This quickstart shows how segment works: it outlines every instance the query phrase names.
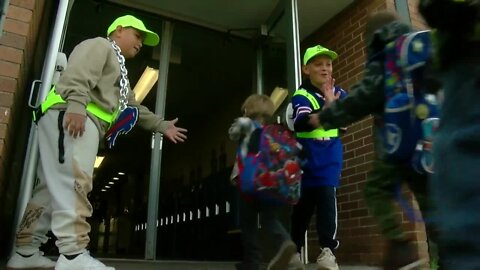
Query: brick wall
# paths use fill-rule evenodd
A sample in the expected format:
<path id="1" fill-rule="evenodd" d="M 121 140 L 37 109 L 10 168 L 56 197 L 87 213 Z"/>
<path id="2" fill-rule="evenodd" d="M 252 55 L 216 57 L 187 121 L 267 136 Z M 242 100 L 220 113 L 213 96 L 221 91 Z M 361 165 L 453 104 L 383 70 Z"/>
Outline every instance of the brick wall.
<path id="1" fill-rule="evenodd" d="M 338 237 L 341 243 L 337 253 L 337 258 L 340 264 L 346 265 L 351 264 L 379 265 L 382 259 L 385 244 L 375 220 L 370 216 L 364 200 L 363 191 L 367 174 L 371 166 L 374 153 L 372 133 L 372 118 L 368 117 L 348 127 L 348 131 L 342 138 L 344 145 L 344 167 L 342 174 L 341 186 L 338 190 L 337 197 L 338 201 Z M 321 44 L 339 53 L 339 58 L 334 61 L 334 76 L 337 84 L 348 90 L 357 81 L 361 80 L 366 56 L 365 40 L 363 34 L 367 15 L 378 10 L 395 10 L 394 0 L 358 0 L 345 9 L 302 42 L 302 53 L 308 47 L 317 44 Z M 410 223 L 399 208 L 397 208 L 398 217 L 402 222 L 406 231 L 418 242 L 418 249 L 421 254 L 426 255 L 424 225 Z M 309 246 L 309 260 L 314 261 L 319 252 L 315 227 L 313 220 L 310 225 L 308 242 Z M 421 18 L 416 11 L 418 0 L 409 2 L 413 26 L 424 28 Z M 409 192 L 405 190 L 404 195 L 407 200 L 416 206 L 413 197 Z"/>
<path id="2" fill-rule="evenodd" d="M 418 8 L 419 0 L 411 0 L 409 1 L 408 2 L 409 10 L 410 12 L 411 22 L 413 26 L 414 27 L 420 30 L 421 29 L 428 29 L 428 27 L 424 20 L 418 11 Z"/>
<path id="3" fill-rule="evenodd" d="M 2 186 L 3 180 L 6 175 L 6 164 L 10 164 L 11 153 L 14 145 L 15 137 L 19 134 L 13 135 L 17 129 L 19 117 L 21 110 L 25 109 L 24 102 L 28 78 L 31 71 L 31 66 L 35 49 L 35 42 L 41 19 L 43 12 L 44 1 L 24 0 L 11 0 L 7 10 L 7 17 L 5 21 L 2 37 L 0 39 L 0 187 Z"/>
<path id="4" fill-rule="evenodd" d="M 44 47 L 39 45 L 37 41 L 44 38 L 39 34 L 47 29 L 49 19 L 45 17 L 46 7 L 54 5 L 55 1 L 37 0 L 10 0 L 6 13 L 6 18 L 2 35 L 0 39 L 0 195 L 2 202 L 0 209 L 3 232 L 8 232 L 11 228 L 19 184 L 23 163 L 27 136 L 31 118 L 26 102 L 26 98 L 34 72 L 34 68 L 39 62 L 43 62 L 43 53 L 39 50 Z M 10 235 L 3 233 L 0 239 L 0 243 L 8 243 Z M 3 245 L 0 249 L 0 253 L 3 254 L 8 245 Z"/>

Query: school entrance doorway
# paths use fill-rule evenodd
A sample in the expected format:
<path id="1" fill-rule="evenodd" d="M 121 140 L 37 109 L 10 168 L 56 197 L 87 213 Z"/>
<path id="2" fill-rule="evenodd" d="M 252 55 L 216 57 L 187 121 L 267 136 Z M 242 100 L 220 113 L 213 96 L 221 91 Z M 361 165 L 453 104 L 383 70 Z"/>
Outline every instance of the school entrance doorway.
<path id="1" fill-rule="evenodd" d="M 234 143 L 229 141 L 227 131 L 233 119 L 239 116 L 242 100 L 252 92 L 270 94 L 276 85 L 293 91 L 300 83 L 300 63 L 298 6 L 296 0 L 230 1 L 228 6 L 213 1 L 177 0 L 155 1 L 146 0 L 126 1 L 71 0 L 59 2 L 59 12 L 63 12 L 63 31 L 51 39 L 58 39 L 56 51 L 61 51 L 68 56 L 76 44 L 86 39 L 105 35 L 108 25 L 117 17 L 127 14 L 132 14 L 142 19 L 149 29 L 156 31 L 160 37 L 160 45 L 155 48 L 143 47 L 138 57 L 126 62 L 131 86 L 137 94 L 142 92 L 144 96 L 142 104 L 169 120 L 179 118 L 177 125 L 188 129 L 189 139 L 183 144 L 173 144 L 165 140 L 158 134 L 150 134 L 140 129 L 120 138 L 112 150 L 100 149 L 94 174 L 94 189 L 89 196 L 95 212 L 89 221 L 92 227 L 90 249 L 96 257 L 183 260 L 240 260 L 240 238 L 238 227 L 237 195 L 228 180 L 234 156 Z M 328 4 L 309 1 L 303 9 L 329 10 Z M 53 236 L 46 248 L 49 255 L 56 255 Z M 318 25 L 312 23 L 303 35 L 311 33 Z M 24 199 L 29 197 L 28 187 L 23 192 Z M 334 16 L 339 7 L 324 16 Z M 54 70 L 54 60 L 53 65 L 45 65 L 46 69 Z M 54 59 L 58 56 L 52 54 L 46 57 Z"/>

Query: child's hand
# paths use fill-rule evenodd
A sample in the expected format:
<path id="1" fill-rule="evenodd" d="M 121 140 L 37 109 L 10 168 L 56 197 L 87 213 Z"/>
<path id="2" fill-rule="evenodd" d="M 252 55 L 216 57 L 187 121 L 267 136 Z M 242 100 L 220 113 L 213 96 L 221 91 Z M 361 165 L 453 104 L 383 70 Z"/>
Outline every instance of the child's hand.
<path id="1" fill-rule="evenodd" d="M 85 129 L 86 116 L 81 114 L 73 113 L 66 113 L 64 117 L 64 123 L 63 127 L 68 131 L 69 135 L 75 138 L 83 136 Z"/>
<path id="2" fill-rule="evenodd" d="M 187 138 L 188 137 L 184 134 L 187 132 L 187 129 L 176 127 L 175 124 L 178 120 L 178 118 L 173 119 L 175 120 L 168 121 L 167 120 L 168 124 L 167 128 L 163 134 L 171 141 L 174 143 L 180 142 L 184 142 Z"/>
<path id="3" fill-rule="evenodd" d="M 335 87 L 334 89 L 335 80 L 334 78 L 330 76 L 330 77 L 327 81 L 327 82 L 322 85 L 322 91 L 325 99 L 325 103 L 324 108 L 328 107 L 329 105 L 340 97 L 340 92 L 339 92 L 335 94 Z"/>

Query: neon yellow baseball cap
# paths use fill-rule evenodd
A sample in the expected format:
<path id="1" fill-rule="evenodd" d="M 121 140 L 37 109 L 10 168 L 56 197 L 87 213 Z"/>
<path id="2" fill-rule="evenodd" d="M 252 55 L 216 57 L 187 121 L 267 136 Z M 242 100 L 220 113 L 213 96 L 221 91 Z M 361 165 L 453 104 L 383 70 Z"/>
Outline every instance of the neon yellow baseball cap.
<path id="1" fill-rule="evenodd" d="M 320 45 L 316 45 L 318 46 L 311 47 L 307 49 L 304 55 L 303 62 L 304 65 L 307 65 L 308 61 L 318 55 L 325 55 L 329 57 L 333 60 L 335 60 L 338 56 L 338 54 L 337 53 L 326 48 Z"/>
<path id="2" fill-rule="evenodd" d="M 128 27 L 132 27 L 144 33 L 145 35 L 143 42 L 143 44 L 144 44 L 148 46 L 156 46 L 159 42 L 159 37 L 156 33 L 152 31 L 147 29 L 142 21 L 135 17 L 131 15 L 126 15 L 124 16 L 118 17 L 109 27 L 107 31 L 107 36 L 108 36 L 118 27 L 116 26 Z"/>

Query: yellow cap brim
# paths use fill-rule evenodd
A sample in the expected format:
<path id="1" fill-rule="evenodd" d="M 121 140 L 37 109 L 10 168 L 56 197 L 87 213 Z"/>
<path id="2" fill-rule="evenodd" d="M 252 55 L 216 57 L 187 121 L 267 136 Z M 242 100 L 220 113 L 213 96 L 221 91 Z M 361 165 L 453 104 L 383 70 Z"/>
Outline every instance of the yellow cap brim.
<path id="1" fill-rule="evenodd" d="M 159 41 L 159 36 L 154 32 L 147 29 L 140 29 L 134 28 L 144 33 L 145 34 L 144 38 L 143 43 L 144 44 L 148 46 L 154 46 L 158 45 Z"/>
<path id="2" fill-rule="evenodd" d="M 335 52 L 330 50 L 323 50 L 325 51 L 320 51 L 313 54 L 308 57 L 309 58 L 304 59 L 304 65 L 307 65 L 308 62 L 315 57 L 321 55 L 325 55 L 331 58 L 333 62 L 338 56 L 339 55 Z"/>
<path id="3" fill-rule="evenodd" d="M 107 37 L 119 26 L 126 27 L 131 27 L 143 33 L 144 37 L 143 44 L 150 46 L 156 46 L 159 42 L 159 37 L 156 33 L 152 31 L 147 29 L 142 21 L 135 17 L 131 15 L 126 15 L 116 19 L 109 27 L 107 30 Z"/>

